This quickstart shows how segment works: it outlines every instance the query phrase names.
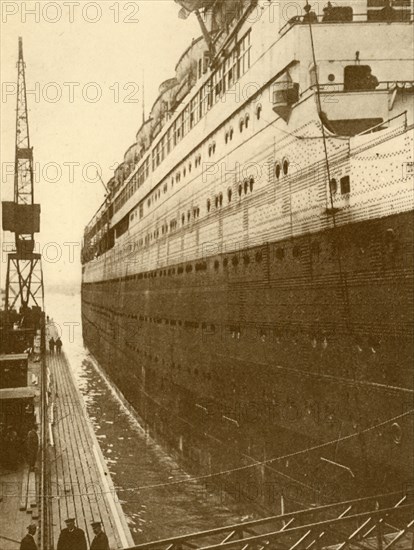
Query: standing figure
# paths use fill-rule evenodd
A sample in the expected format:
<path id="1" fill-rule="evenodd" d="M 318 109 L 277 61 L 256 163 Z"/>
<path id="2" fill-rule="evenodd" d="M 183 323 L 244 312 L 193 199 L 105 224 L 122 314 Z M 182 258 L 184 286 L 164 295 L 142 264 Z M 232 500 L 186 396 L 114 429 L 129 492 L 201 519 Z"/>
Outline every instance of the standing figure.
<path id="1" fill-rule="evenodd" d="M 61 340 L 60 337 L 58 337 L 55 343 L 56 347 L 57 354 L 60 354 L 61 352 L 62 345 L 63 345 Z"/>
<path id="2" fill-rule="evenodd" d="M 33 470 L 36 463 L 39 446 L 39 438 L 36 425 L 34 425 L 29 431 L 26 438 L 26 454 L 30 469 Z"/>
<path id="3" fill-rule="evenodd" d="M 87 545 L 84 531 L 82 529 L 75 527 L 75 518 L 69 518 L 65 520 L 67 527 L 61 531 L 57 545 L 57 550 L 87 550 Z"/>
<path id="4" fill-rule="evenodd" d="M 49 349 L 52 354 L 54 351 L 55 346 L 55 342 L 52 336 L 49 340 Z"/>
<path id="5" fill-rule="evenodd" d="M 95 521 L 91 523 L 91 525 L 95 536 L 92 541 L 90 548 L 90 550 L 110 550 L 109 545 L 108 538 L 104 531 L 102 530 L 102 526 L 100 521 Z"/>
<path id="6" fill-rule="evenodd" d="M 30 524 L 27 528 L 28 532 L 29 533 L 25 535 L 21 541 L 20 546 L 20 550 L 38 550 L 38 547 L 35 541 L 34 537 L 36 533 L 37 527 L 35 524 Z"/>

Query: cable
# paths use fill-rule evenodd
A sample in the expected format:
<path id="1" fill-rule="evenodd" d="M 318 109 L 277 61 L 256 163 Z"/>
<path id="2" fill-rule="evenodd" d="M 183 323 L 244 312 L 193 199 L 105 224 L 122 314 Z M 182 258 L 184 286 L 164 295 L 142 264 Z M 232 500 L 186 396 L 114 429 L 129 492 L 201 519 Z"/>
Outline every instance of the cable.
<path id="1" fill-rule="evenodd" d="M 130 491 L 145 490 L 165 487 L 188 483 L 219 476 L 224 475 L 238 471 L 247 470 L 259 466 L 269 464 L 278 460 L 284 460 L 298 456 L 302 454 L 312 452 L 337 443 L 357 437 L 390 423 L 406 417 L 414 413 L 414 409 L 411 410 L 381 422 L 357 432 L 331 440 L 327 442 L 279 456 L 268 459 L 249 465 L 241 466 L 199 476 L 189 477 L 186 479 L 131 488 L 122 489 L 123 492 Z M 92 493 L 82 493 L 78 494 L 71 494 L 71 496 L 80 496 L 89 495 Z M 100 495 L 112 493 L 111 491 L 97 493 Z M 61 497 L 62 495 L 47 495 L 50 497 Z"/>

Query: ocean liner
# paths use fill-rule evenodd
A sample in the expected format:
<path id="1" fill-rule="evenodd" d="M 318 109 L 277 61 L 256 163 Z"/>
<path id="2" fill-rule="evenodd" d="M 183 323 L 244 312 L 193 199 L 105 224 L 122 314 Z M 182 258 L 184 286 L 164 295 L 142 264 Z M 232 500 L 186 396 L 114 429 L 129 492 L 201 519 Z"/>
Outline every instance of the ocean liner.
<path id="1" fill-rule="evenodd" d="M 201 38 L 193 40 L 176 65 L 175 76 L 161 84 L 158 98 L 108 184 L 108 196 L 85 229 L 82 253 L 82 318 L 85 344 L 140 417 L 148 433 L 160 441 L 192 471 L 237 497 L 276 511 L 403 487 L 413 481 L 413 91 L 413 3 L 409 0 L 341 0 L 313 4 L 257 0 L 178 0 L 181 18 L 198 17 Z"/>

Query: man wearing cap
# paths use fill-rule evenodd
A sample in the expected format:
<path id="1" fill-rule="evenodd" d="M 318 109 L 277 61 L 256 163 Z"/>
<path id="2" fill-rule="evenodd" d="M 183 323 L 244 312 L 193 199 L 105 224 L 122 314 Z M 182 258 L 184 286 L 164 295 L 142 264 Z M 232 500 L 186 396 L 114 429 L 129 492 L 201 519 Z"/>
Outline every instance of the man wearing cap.
<path id="1" fill-rule="evenodd" d="M 84 531 L 82 529 L 75 527 L 75 518 L 69 518 L 65 520 L 67 527 L 62 530 L 60 534 L 57 546 L 57 550 L 87 550 L 87 545 Z"/>
<path id="2" fill-rule="evenodd" d="M 35 524 L 30 524 L 27 528 L 28 532 L 29 533 L 25 535 L 21 541 L 20 546 L 20 550 L 38 550 L 37 544 L 36 543 L 34 537 L 36 533 L 37 527 Z"/>
<path id="3" fill-rule="evenodd" d="M 91 523 L 91 525 L 95 536 L 91 543 L 90 550 L 110 550 L 109 545 L 108 539 L 106 535 L 103 531 L 100 521 L 95 521 Z"/>

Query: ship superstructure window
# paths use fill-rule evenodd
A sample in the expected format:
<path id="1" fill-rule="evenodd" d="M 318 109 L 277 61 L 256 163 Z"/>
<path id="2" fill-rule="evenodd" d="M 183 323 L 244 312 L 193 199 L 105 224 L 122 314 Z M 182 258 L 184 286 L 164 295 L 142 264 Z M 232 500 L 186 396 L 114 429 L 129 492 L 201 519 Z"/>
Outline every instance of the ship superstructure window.
<path id="1" fill-rule="evenodd" d="M 350 183 L 350 178 L 348 175 L 341 178 L 340 181 L 341 194 L 349 194 L 351 190 Z"/>
<path id="2" fill-rule="evenodd" d="M 182 221 L 182 225 L 185 225 L 185 216 L 186 215 L 182 214 L 181 221 Z"/>
<path id="3" fill-rule="evenodd" d="M 283 171 L 284 175 L 287 175 L 288 174 L 289 166 L 289 161 L 286 159 L 284 159 L 283 164 Z"/>
<path id="4" fill-rule="evenodd" d="M 244 126 L 244 119 L 242 118 L 239 123 L 239 128 L 240 132 L 243 132 Z"/>
<path id="5" fill-rule="evenodd" d="M 252 176 L 249 181 L 249 184 L 250 192 L 254 191 L 253 190 L 254 184 L 254 179 Z"/>
<path id="6" fill-rule="evenodd" d="M 211 203 L 210 199 L 207 199 L 207 211 L 210 212 L 211 207 Z"/>
<path id="7" fill-rule="evenodd" d="M 227 192 L 228 200 L 229 204 L 231 202 L 232 196 L 232 190 L 230 187 Z"/>
<path id="8" fill-rule="evenodd" d="M 256 117 L 259 121 L 261 117 L 262 108 L 262 106 L 260 103 L 256 108 Z"/>
<path id="9" fill-rule="evenodd" d="M 337 192 L 338 188 L 337 180 L 334 178 L 332 178 L 330 182 L 330 191 L 334 196 Z"/>
<path id="10" fill-rule="evenodd" d="M 246 114 L 245 119 L 245 127 L 247 130 L 249 123 L 250 118 L 249 114 Z"/>

